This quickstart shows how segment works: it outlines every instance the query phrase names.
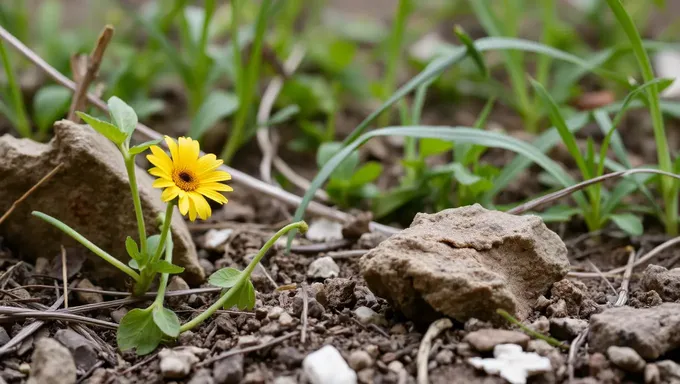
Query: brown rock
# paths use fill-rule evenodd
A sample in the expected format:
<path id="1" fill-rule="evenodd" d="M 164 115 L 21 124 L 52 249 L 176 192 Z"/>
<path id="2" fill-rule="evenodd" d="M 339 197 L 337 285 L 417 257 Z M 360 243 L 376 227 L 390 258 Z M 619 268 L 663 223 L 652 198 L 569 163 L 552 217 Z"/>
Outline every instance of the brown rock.
<path id="1" fill-rule="evenodd" d="M 530 337 L 523 333 L 515 331 L 496 329 L 483 329 L 478 331 L 472 332 L 465 336 L 464 341 L 468 343 L 478 351 L 481 352 L 488 352 L 493 350 L 496 345 L 501 344 L 517 344 L 525 348 L 527 347 Z"/>
<path id="2" fill-rule="evenodd" d="M 680 303 L 665 303 L 655 307 L 638 309 L 630 307 L 611 308 L 590 318 L 589 345 L 593 350 L 604 353 L 611 346 L 626 346 L 632 348 L 643 358 L 647 360 L 654 360 L 671 350 L 680 347 L 680 321 Z"/>
<path id="3" fill-rule="evenodd" d="M 550 286 L 564 277 L 569 269 L 565 246 L 557 235 L 548 229 L 537 216 L 517 216 L 485 209 L 478 205 L 444 210 L 435 214 L 418 214 L 409 228 L 389 238 L 361 258 L 360 264 L 363 275 L 372 291 L 385 298 L 408 317 L 426 321 L 439 317 L 439 312 L 463 322 L 472 316 L 482 320 L 497 319 L 496 309 L 503 308 L 522 320 L 526 318 L 539 296 L 546 293 Z"/>
<path id="4" fill-rule="evenodd" d="M 612 363 L 625 371 L 636 373 L 642 372 L 644 370 L 646 363 L 634 349 L 627 347 L 610 346 L 607 350 L 607 355 Z"/>
<path id="5" fill-rule="evenodd" d="M 663 266 L 653 265 L 648 265 L 643 274 L 642 281 L 642 286 L 645 291 L 656 291 L 663 301 L 675 301 L 680 299 L 680 268 L 677 268 L 669 270 Z"/>
<path id="6" fill-rule="evenodd" d="M 75 293 L 78 301 L 84 304 L 95 304 L 100 303 L 104 301 L 102 294 L 93 292 L 88 292 L 76 291 Z M 77 286 L 79 288 L 96 290 L 94 289 L 101 289 L 93 284 L 86 278 L 85 278 L 79 282 Z"/>
<path id="7" fill-rule="evenodd" d="M 30 376 L 28 380 L 28 384 L 72 384 L 76 383 L 76 366 L 69 350 L 57 341 L 50 338 L 42 338 L 36 343 L 34 351 L 32 355 Z"/>
<path id="8" fill-rule="evenodd" d="M 34 258 L 41 255 L 58 253 L 61 245 L 82 247 L 72 239 L 57 229 L 30 214 L 34 210 L 41 211 L 62 221 L 117 258 L 125 262 L 129 260 L 125 247 L 125 238 L 129 235 L 137 239 L 137 227 L 128 180 L 122 157 L 114 145 L 89 127 L 62 120 L 55 124 L 55 137 L 48 144 L 38 143 L 28 139 L 19 139 L 6 135 L 0 138 L 0 212 L 6 211 L 11 203 L 23 194 L 59 163 L 64 165 L 51 179 L 36 190 L 16 209 L 0 227 L 0 232 L 9 244 L 22 250 L 23 255 Z M 186 268 L 184 275 L 190 282 L 199 283 L 204 279 L 203 269 L 199 265 L 192 239 L 181 215 L 176 211 L 173 218 L 172 229 L 174 244 L 174 262 Z M 147 230 L 150 234 L 157 233 L 157 219 L 165 210 L 165 205 L 160 198 L 160 191 L 151 187 L 153 179 L 144 169 L 137 168 L 136 173 Z M 97 271 L 97 280 L 107 279 L 112 283 L 122 286 L 121 272 L 90 253 L 90 258 Z"/>

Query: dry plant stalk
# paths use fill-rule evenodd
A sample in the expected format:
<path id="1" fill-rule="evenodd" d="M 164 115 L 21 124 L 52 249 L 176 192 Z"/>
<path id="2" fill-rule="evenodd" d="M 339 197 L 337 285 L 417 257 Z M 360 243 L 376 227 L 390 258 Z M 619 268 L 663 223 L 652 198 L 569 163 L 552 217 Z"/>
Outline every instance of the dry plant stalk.
<path id="1" fill-rule="evenodd" d="M 59 163 L 56 167 L 42 178 L 32 187 L 11 205 L 9 209 L 4 213 L 2 217 L 0 217 L 0 224 L 15 210 L 18 205 L 22 202 L 41 185 L 52 177 L 63 165 L 63 163 Z"/>

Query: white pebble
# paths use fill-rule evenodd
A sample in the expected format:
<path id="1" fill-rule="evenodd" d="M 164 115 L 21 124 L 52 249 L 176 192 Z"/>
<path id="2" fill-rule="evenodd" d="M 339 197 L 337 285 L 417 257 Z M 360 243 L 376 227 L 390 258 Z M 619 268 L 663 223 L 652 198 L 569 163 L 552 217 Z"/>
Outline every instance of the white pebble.
<path id="1" fill-rule="evenodd" d="M 494 349 L 494 358 L 488 358 L 472 357 L 467 360 L 469 364 L 478 369 L 482 369 L 489 374 L 498 374 L 512 384 L 526 384 L 528 376 L 548 372 L 552 369 L 551 364 L 549 359 L 532 352 L 528 353 L 523 352 L 522 347 L 515 344 L 499 344 Z"/>
<path id="2" fill-rule="evenodd" d="M 311 384 L 357 384 L 357 374 L 348 365 L 336 348 L 330 345 L 326 345 L 320 349 L 307 355 L 303 361 L 303 369 L 307 377 Z"/>

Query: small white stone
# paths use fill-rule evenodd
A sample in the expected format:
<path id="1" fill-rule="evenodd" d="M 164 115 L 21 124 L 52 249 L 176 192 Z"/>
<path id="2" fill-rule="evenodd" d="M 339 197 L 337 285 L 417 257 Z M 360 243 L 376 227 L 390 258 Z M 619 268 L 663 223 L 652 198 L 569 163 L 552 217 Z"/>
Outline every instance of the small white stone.
<path id="1" fill-rule="evenodd" d="M 343 239 L 342 230 L 343 224 L 323 218 L 312 221 L 306 234 L 307 239 L 314 241 L 320 241 L 324 242 Z"/>
<path id="2" fill-rule="evenodd" d="M 348 359 L 349 366 L 357 372 L 365 368 L 370 368 L 373 364 L 373 360 L 369 353 L 363 350 L 356 350 L 351 353 Z"/>
<path id="3" fill-rule="evenodd" d="M 363 324 L 370 324 L 372 323 L 378 325 L 386 325 L 386 320 L 382 316 L 370 308 L 365 306 L 359 306 L 354 312 L 357 320 Z"/>
<path id="4" fill-rule="evenodd" d="M 191 350 L 185 349 L 174 350 L 165 348 L 166 349 L 161 350 L 158 355 L 160 359 L 160 370 L 164 378 L 177 379 L 186 377 L 191 371 L 193 365 L 199 361 L 199 359 Z"/>
<path id="5" fill-rule="evenodd" d="M 326 345 L 320 349 L 307 355 L 302 364 L 304 372 L 311 384 L 357 384 L 357 374 L 350 368 L 336 348 L 330 345 Z"/>
<path id="6" fill-rule="evenodd" d="M 292 316 L 288 313 L 287 312 L 283 312 L 280 316 L 278 320 L 280 325 L 283 327 L 289 327 L 293 325 L 294 320 Z"/>
<path id="7" fill-rule="evenodd" d="M 256 345 L 260 343 L 260 339 L 256 336 L 252 335 L 244 335 L 246 336 L 241 336 L 238 338 L 237 345 L 240 347 L 247 347 Z"/>
<path id="8" fill-rule="evenodd" d="M 280 307 L 277 307 L 279 306 L 271 308 L 268 312 L 267 317 L 271 319 L 277 319 L 285 312 L 284 308 Z"/>
<path id="9" fill-rule="evenodd" d="M 525 384 L 529 376 L 550 371 L 552 367 L 549 359 L 532 352 L 527 353 L 523 351 L 521 346 L 514 344 L 499 344 L 494 349 L 494 358 L 488 358 L 472 357 L 467 360 L 469 364 L 478 369 L 482 369 L 489 374 L 498 374 L 512 384 Z"/>
<path id="10" fill-rule="evenodd" d="M 309 277 L 323 279 L 337 277 L 339 273 L 339 267 L 331 257 L 327 256 L 316 259 L 309 266 L 307 274 Z"/>
<path id="11" fill-rule="evenodd" d="M 219 230 L 215 229 L 211 229 L 205 234 L 203 244 L 204 248 L 211 250 L 220 251 L 220 247 L 225 244 L 232 234 L 234 229 L 223 229 Z"/>

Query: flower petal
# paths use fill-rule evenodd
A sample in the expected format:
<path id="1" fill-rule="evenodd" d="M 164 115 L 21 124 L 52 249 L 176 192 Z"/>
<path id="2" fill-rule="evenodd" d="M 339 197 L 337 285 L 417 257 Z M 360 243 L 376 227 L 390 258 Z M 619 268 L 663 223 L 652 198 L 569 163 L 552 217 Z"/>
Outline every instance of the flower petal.
<path id="1" fill-rule="evenodd" d="M 211 213 L 211 209 L 206 199 L 200 194 L 196 192 L 189 192 L 188 194 L 191 199 L 195 205 L 199 216 L 203 221 L 210 217 Z"/>
<path id="2" fill-rule="evenodd" d="M 207 174 L 201 176 L 200 180 L 201 184 L 206 183 L 216 182 L 223 181 L 231 180 L 231 176 L 229 173 L 222 171 L 214 171 Z"/>
<path id="3" fill-rule="evenodd" d="M 183 191 L 179 191 L 179 208 L 180 212 L 182 215 L 186 215 L 189 210 L 189 204 L 190 206 L 188 194 Z"/>
<path id="4" fill-rule="evenodd" d="M 170 151 L 174 165 L 175 164 L 180 160 L 179 157 L 178 145 L 176 141 L 170 137 L 169 136 L 165 136 L 165 141 Z"/>
<path id="5" fill-rule="evenodd" d="M 167 173 L 171 175 L 173 168 L 173 164 L 170 158 L 160 147 L 156 146 L 152 146 L 151 150 L 153 154 L 151 155 L 147 155 L 146 157 L 151 163 L 160 168 Z"/>
<path id="6" fill-rule="evenodd" d="M 155 188 L 166 188 L 171 187 L 176 185 L 170 180 L 163 178 L 159 178 L 154 181 L 152 185 Z"/>
<path id="7" fill-rule="evenodd" d="M 164 202 L 168 202 L 176 198 L 181 191 L 178 187 L 174 186 L 164 189 L 161 196 L 161 197 Z"/>
<path id="8" fill-rule="evenodd" d="M 160 168 L 156 167 L 152 168 L 148 171 L 151 175 L 164 179 L 171 180 L 172 180 L 171 176 Z"/>
<path id="9" fill-rule="evenodd" d="M 214 182 L 210 183 L 201 183 L 199 187 L 200 188 L 205 188 L 210 189 L 216 191 L 224 191 L 229 192 L 233 191 L 233 188 L 228 185 L 220 183 Z"/>
<path id="10" fill-rule="evenodd" d="M 199 177 L 213 171 L 223 164 L 223 160 L 217 160 L 215 154 L 208 154 L 199 158 L 196 164 L 196 169 Z"/>
<path id="11" fill-rule="evenodd" d="M 185 137 L 181 137 L 178 139 L 179 151 L 179 156 L 181 160 L 181 163 L 186 165 L 190 163 L 195 163 L 199 156 L 200 151 L 199 142 Z"/>
<path id="12" fill-rule="evenodd" d="M 194 191 L 205 196 L 221 204 L 226 203 L 227 201 L 226 197 L 212 189 L 204 187 L 199 187 Z"/>
<path id="13" fill-rule="evenodd" d="M 189 217 L 192 222 L 195 221 L 195 220 L 197 216 L 197 212 L 196 207 L 194 203 L 190 198 L 189 200 Z"/>

